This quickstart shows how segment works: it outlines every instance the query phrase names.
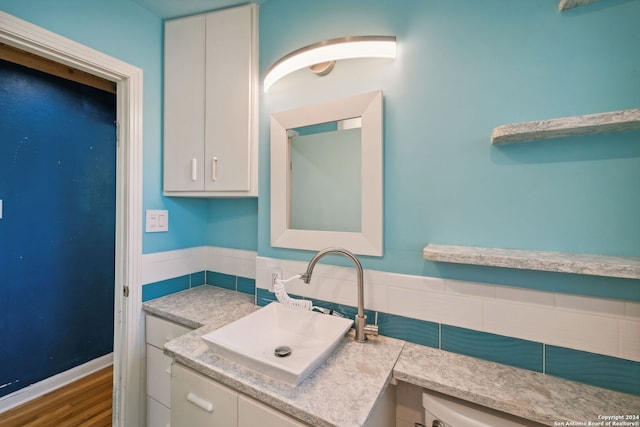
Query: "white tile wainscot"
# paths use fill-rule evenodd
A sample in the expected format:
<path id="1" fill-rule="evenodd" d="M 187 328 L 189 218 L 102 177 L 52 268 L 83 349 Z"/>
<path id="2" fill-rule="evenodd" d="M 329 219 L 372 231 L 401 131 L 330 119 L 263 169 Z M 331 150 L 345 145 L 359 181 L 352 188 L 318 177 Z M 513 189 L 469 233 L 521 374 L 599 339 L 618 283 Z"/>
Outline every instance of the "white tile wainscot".
<path id="1" fill-rule="evenodd" d="M 491 141 L 494 145 L 498 144 L 529 141 L 604 133 L 640 130 L 640 109 L 629 109 L 620 111 L 600 113 L 528 122 L 508 124 L 497 127 L 493 130 Z"/>
<path id="2" fill-rule="evenodd" d="M 467 264 L 544 271 L 636 279 L 640 279 L 640 258 L 634 257 L 618 257 L 599 255 L 507 249 L 486 248 L 433 244 L 428 244 L 422 252 L 425 259 L 434 261 Z"/>

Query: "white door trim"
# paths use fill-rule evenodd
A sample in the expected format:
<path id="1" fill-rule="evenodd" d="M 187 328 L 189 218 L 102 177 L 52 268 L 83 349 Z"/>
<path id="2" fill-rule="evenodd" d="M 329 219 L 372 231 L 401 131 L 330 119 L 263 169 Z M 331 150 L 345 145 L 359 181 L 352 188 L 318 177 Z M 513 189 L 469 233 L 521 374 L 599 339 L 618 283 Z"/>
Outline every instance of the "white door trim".
<path id="1" fill-rule="evenodd" d="M 13 46 L 93 74 L 117 83 L 118 146 L 116 180 L 116 246 L 114 364 L 114 398 L 113 425 L 118 426 L 128 426 L 143 425 L 144 413 L 142 364 L 144 355 L 143 322 L 141 307 L 140 269 L 142 250 L 142 158 L 143 137 L 142 133 L 143 115 L 143 74 L 141 69 L 126 63 L 1 11 L 0 12 L 0 42 Z M 123 297 L 123 289 L 126 285 L 130 289 L 128 298 Z"/>

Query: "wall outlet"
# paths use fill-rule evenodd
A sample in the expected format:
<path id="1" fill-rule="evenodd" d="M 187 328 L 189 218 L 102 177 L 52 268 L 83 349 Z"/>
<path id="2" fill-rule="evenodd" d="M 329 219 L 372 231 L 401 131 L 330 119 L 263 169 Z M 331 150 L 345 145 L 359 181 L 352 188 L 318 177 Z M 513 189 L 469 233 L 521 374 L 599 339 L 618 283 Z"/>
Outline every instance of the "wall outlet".
<path id="1" fill-rule="evenodd" d="M 271 283 L 271 289 L 272 291 L 277 280 L 282 279 L 282 274 L 281 270 L 277 269 L 273 270 L 272 269 L 271 278 L 272 278 Z"/>
<path id="2" fill-rule="evenodd" d="M 274 287 L 272 287 L 276 284 L 276 280 L 282 279 L 282 270 L 278 268 L 274 268 L 271 272 L 271 289 L 268 289 L 272 292 L 274 291 Z"/>

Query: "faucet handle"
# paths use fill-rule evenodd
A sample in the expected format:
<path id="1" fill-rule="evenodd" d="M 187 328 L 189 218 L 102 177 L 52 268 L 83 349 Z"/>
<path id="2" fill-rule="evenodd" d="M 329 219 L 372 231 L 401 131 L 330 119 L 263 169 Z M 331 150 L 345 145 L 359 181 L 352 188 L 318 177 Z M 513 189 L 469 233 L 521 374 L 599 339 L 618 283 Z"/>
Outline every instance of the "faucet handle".
<path id="1" fill-rule="evenodd" d="M 303 273 L 300 273 L 300 278 L 304 283 L 309 284 L 310 282 L 311 274 L 307 272 Z"/>
<path id="2" fill-rule="evenodd" d="M 378 325 L 368 324 L 364 326 L 364 332 L 365 336 L 378 336 L 379 332 L 379 328 Z"/>
<path id="3" fill-rule="evenodd" d="M 371 324 L 367 324 L 366 315 L 360 317 L 356 315 L 354 321 L 355 319 L 355 341 L 363 343 L 367 341 L 367 336 L 378 336 L 378 326 Z"/>

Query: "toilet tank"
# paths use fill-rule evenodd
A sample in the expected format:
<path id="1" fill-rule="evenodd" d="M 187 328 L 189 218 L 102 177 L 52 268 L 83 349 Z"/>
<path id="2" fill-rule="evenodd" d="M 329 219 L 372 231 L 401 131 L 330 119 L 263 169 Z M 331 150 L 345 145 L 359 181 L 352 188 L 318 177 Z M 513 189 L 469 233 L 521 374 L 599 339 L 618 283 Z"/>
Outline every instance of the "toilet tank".
<path id="1" fill-rule="evenodd" d="M 535 422 L 532 422 L 459 399 L 428 390 L 424 390 L 422 398 L 423 407 L 425 411 L 425 427 L 531 427 L 542 425 Z"/>

